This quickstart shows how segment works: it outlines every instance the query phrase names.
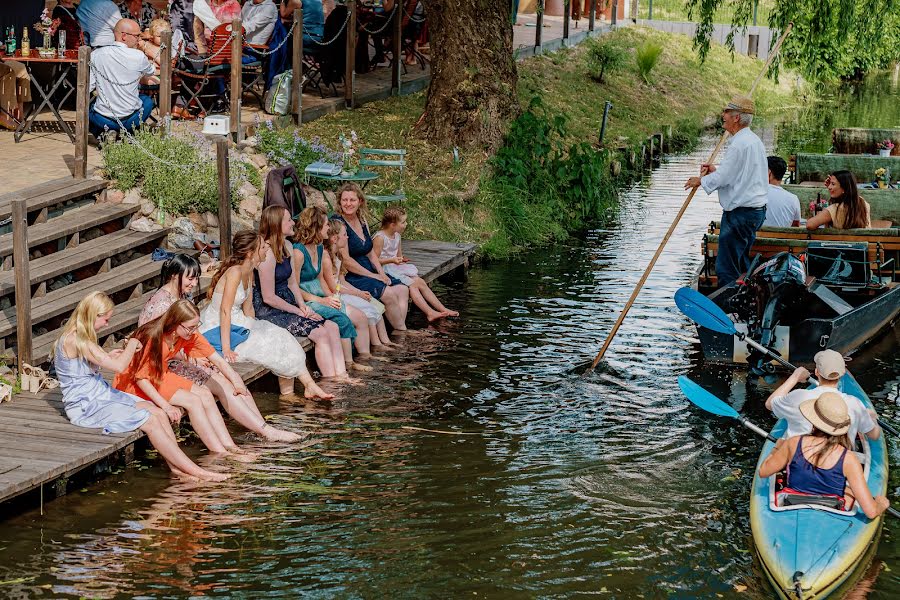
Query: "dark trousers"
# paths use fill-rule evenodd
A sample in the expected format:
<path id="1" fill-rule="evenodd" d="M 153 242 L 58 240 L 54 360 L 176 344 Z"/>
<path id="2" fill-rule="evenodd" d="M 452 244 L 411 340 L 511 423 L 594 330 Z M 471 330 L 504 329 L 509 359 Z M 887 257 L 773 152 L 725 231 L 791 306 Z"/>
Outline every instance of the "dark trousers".
<path id="1" fill-rule="evenodd" d="M 764 222 L 766 214 L 766 208 L 740 208 L 723 212 L 721 222 L 717 256 L 716 261 L 716 271 L 719 287 L 723 287 L 736 280 L 748 268 L 750 260 L 749 253 L 756 237 L 757 232 Z"/>
<path id="2" fill-rule="evenodd" d="M 149 118 L 153 107 L 153 100 L 149 96 L 143 95 L 139 95 L 142 105 L 141 109 L 125 117 L 119 119 L 126 130 L 131 131 L 139 128 L 143 122 Z M 89 130 L 95 137 L 99 137 L 105 130 L 113 131 L 117 131 L 121 129 L 118 122 L 97 112 L 92 104 L 89 113 Z"/>

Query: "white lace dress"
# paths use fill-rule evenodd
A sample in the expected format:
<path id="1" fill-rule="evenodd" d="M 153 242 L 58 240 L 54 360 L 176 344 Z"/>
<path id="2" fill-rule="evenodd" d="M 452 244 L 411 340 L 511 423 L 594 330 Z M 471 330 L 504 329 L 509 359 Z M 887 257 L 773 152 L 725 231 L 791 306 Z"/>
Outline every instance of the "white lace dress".
<path id="1" fill-rule="evenodd" d="M 247 340 L 237 346 L 234 350 L 241 360 L 260 365 L 268 369 L 279 377 L 296 378 L 307 373 L 306 355 L 298 340 L 286 330 L 267 321 L 255 319 L 244 314 L 241 307 L 248 294 L 241 281 L 237 289 L 231 312 L 231 325 L 250 329 L 250 334 Z M 201 314 L 200 332 L 206 332 L 220 326 L 220 312 L 224 279 L 220 279 L 212 298 Z"/>
<path id="2" fill-rule="evenodd" d="M 405 263 L 401 264 L 384 264 L 382 267 L 385 273 L 399 279 L 405 286 L 411 286 L 413 278 L 418 277 L 418 271 L 416 266 L 411 263 Z M 392 237 L 388 237 L 383 231 L 379 231 L 375 235 L 382 238 L 383 242 L 383 247 L 379 258 L 384 259 L 397 258 L 400 246 L 401 237 L 399 232 L 395 233 Z"/>

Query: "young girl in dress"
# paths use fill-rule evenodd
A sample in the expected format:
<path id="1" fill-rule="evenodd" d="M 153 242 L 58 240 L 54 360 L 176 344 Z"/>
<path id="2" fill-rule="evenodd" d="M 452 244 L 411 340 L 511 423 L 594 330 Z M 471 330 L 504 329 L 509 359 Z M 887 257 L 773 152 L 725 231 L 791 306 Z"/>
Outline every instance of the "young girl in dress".
<path id="1" fill-rule="evenodd" d="M 305 388 L 304 396 L 308 399 L 314 398 L 331 399 L 334 395 L 325 393 L 313 380 L 306 366 L 306 355 L 298 340 L 285 329 L 269 322 L 255 318 L 252 297 L 253 276 L 254 270 L 260 263 L 268 248 L 255 231 L 241 231 L 233 236 L 232 253 L 222 264 L 213 277 L 208 293 L 210 301 L 201 314 L 201 332 L 209 337 L 216 333 L 225 359 L 229 362 L 241 360 L 261 365 L 275 374 L 278 378 L 282 400 L 296 398 L 294 391 L 294 380 L 299 379 Z M 243 328 L 248 334 L 239 343 L 232 339 L 232 331 L 236 328 Z"/>
<path id="2" fill-rule="evenodd" d="M 351 306 L 344 306 L 336 294 L 326 294 L 323 283 L 326 270 L 323 241 L 328 233 L 328 218 L 324 210 L 317 206 L 311 206 L 304 209 L 299 216 L 294 237 L 293 251 L 295 260 L 298 266 L 299 285 L 303 298 L 316 313 L 333 322 L 339 327 L 345 362 L 348 370 L 372 371 L 372 367 L 353 362 L 352 343 L 362 359 L 369 359 L 371 355 L 368 322 L 364 314 Z"/>
<path id="3" fill-rule="evenodd" d="M 346 273 L 341 264 L 340 253 L 347 251 L 347 236 L 346 225 L 342 219 L 333 216 L 328 223 L 328 233 L 323 244 L 327 251 L 324 256 L 322 272 L 324 276 L 324 282 L 323 289 L 330 295 L 338 294 L 341 302 L 357 309 L 367 316 L 369 330 L 370 344 L 373 349 L 383 349 L 399 346 L 390 340 L 383 317 L 385 311 L 384 306 L 368 292 L 360 290 L 349 284 L 344 277 Z"/>
<path id="4" fill-rule="evenodd" d="M 162 316 L 139 327 L 133 335 L 143 346 L 142 352 L 132 360 L 128 368 L 116 375 L 113 385 L 118 389 L 151 401 L 164 410 L 172 422 L 177 422 L 182 416 L 180 407 L 187 411 L 193 429 L 211 452 L 222 454 L 245 454 L 236 445 L 230 436 L 212 393 L 208 389 L 170 371 L 168 367 L 169 361 L 183 352 L 188 357 L 209 359 L 220 368 L 225 367 L 223 371 L 234 383 L 241 380 L 224 361 L 214 356 L 215 350 L 197 331 L 200 321 L 196 307 L 187 300 L 177 300 Z"/>
<path id="5" fill-rule="evenodd" d="M 293 249 L 286 238 L 294 233 L 294 223 L 288 210 L 281 206 L 269 206 L 263 210 L 260 221 L 260 236 L 267 245 L 264 261 L 257 266 L 253 291 L 253 305 L 257 318 L 268 321 L 286 329 L 294 336 L 306 336 L 315 346 L 316 361 L 323 377 L 351 383 L 359 383 L 348 377 L 340 340 L 340 332 L 336 323 L 324 319 L 305 304 L 295 274 L 300 272 L 293 255 Z"/>
<path id="6" fill-rule="evenodd" d="M 448 309 L 442 304 L 423 279 L 418 276 L 418 269 L 403 256 L 401 245 L 401 236 L 405 231 L 407 224 L 407 213 L 402 207 L 391 206 L 384 210 L 380 229 L 373 238 L 373 246 L 385 273 L 398 279 L 410 288 L 410 295 L 415 305 L 424 312 L 429 322 L 445 317 L 456 317 L 460 313 Z"/>
<path id="7" fill-rule="evenodd" d="M 220 402 L 230 416 L 246 428 L 271 441 L 296 441 L 300 439 L 300 435 L 272 427 L 265 422 L 252 396 L 237 374 L 226 363 L 219 369 L 214 362 L 220 365 L 225 361 L 217 353 L 212 363 L 207 359 L 188 360 L 183 354 L 168 361 L 168 370 L 198 385 L 207 387 Z M 141 326 L 160 317 L 179 299 L 189 299 L 199 280 L 201 270 L 199 262 L 187 254 L 177 254 L 164 262 L 161 271 L 162 286 L 150 299 L 142 311 L 137 325 Z"/>
<path id="8" fill-rule="evenodd" d="M 125 369 L 142 346 L 136 338 L 130 338 L 124 350 L 105 352 L 98 344 L 97 332 L 106 326 L 113 313 L 113 302 L 103 292 L 92 292 L 80 302 L 66 324 L 53 352 L 53 361 L 61 387 L 67 416 L 74 425 L 93 428 L 102 427 L 104 433 L 120 433 L 141 429 L 175 474 L 183 477 L 221 482 L 229 476 L 201 468 L 188 458 L 178 446 L 175 435 L 166 414 L 152 403 L 112 388 L 100 373 L 100 368 L 119 373 Z"/>

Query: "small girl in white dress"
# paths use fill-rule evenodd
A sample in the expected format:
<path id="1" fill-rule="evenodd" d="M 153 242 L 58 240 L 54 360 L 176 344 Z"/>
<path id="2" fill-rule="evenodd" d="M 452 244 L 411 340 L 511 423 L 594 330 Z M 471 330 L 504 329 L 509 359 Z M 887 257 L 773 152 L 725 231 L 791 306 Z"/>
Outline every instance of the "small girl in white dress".
<path id="1" fill-rule="evenodd" d="M 439 300 L 424 280 L 419 277 L 417 268 L 402 255 L 401 236 L 407 225 L 407 215 L 404 208 L 392 206 L 385 209 L 382 217 L 381 228 L 373 237 L 373 246 L 385 273 L 398 279 L 410 289 L 410 296 L 417 307 L 424 312 L 429 322 L 446 317 L 456 317 L 460 313 L 448 309 Z"/>

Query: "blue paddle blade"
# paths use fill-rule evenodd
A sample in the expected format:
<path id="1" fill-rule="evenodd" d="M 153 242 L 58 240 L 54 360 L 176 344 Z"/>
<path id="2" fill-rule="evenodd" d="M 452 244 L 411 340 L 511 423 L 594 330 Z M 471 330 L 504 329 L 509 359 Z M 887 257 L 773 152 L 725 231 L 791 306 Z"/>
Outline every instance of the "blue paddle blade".
<path id="1" fill-rule="evenodd" d="M 705 411 L 721 416 L 735 418 L 740 418 L 739 413 L 732 407 L 687 377 L 683 375 L 678 378 L 679 386 L 686 397 L 694 404 Z"/>
<path id="2" fill-rule="evenodd" d="M 708 329 L 722 333 L 734 335 L 736 331 L 734 324 L 725 312 L 711 300 L 696 290 L 686 287 L 682 287 L 675 293 L 674 300 L 679 309 L 694 322 Z"/>

